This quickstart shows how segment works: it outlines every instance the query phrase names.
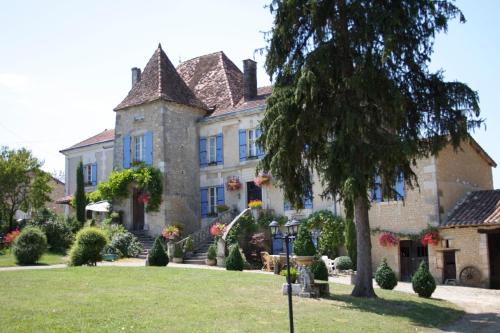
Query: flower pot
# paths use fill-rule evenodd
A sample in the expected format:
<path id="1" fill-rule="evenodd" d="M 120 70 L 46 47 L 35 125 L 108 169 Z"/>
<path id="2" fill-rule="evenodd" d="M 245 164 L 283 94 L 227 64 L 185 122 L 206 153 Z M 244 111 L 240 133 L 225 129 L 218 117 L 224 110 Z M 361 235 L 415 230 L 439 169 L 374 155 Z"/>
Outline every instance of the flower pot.
<path id="1" fill-rule="evenodd" d="M 205 259 L 205 261 L 206 265 L 211 266 L 215 266 L 217 261 L 215 260 L 217 259 Z"/>
<path id="2" fill-rule="evenodd" d="M 251 209 L 251 212 L 254 220 L 257 220 L 259 217 L 261 209 L 259 208 L 255 208 Z"/>
<path id="3" fill-rule="evenodd" d="M 299 266 L 308 267 L 313 263 L 315 257 L 313 256 L 293 256 L 293 258 L 295 261 Z"/>
<path id="4" fill-rule="evenodd" d="M 180 258 L 174 257 L 173 260 L 174 263 L 183 263 L 183 258 Z"/>

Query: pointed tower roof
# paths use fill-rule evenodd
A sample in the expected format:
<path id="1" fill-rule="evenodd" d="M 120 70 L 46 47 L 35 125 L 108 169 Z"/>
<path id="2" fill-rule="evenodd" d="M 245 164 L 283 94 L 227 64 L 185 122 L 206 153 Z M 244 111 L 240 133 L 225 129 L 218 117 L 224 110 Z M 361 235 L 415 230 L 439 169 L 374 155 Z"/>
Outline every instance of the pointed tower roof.
<path id="1" fill-rule="evenodd" d="M 114 109 L 115 111 L 161 99 L 162 100 L 168 101 L 200 108 L 207 109 L 207 106 L 196 97 L 179 75 L 176 70 L 159 44 L 155 52 L 147 64 L 141 76 L 141 80 L 134 85 L 124 100 Z"/>

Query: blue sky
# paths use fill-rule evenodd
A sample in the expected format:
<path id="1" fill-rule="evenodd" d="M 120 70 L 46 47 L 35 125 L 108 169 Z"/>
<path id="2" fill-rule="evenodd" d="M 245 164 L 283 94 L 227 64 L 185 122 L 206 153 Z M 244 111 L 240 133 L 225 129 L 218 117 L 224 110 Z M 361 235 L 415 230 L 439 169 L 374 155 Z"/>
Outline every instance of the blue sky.
<path id="1" fill-rule="evenodd" d="M 272 17 L 264 6 L 268 1 L 89 1 L 15 1 L 3 2 L 0 16 L 0 145 L 29 148 L 40 158 L 45 160 L 45 170 L 64 170 L 64 158 L 58 151 L 114 125 L 114 107 L 126 96 L 131 84 L 130 68 L 135 66 L 143 68 L 160 41 L 173 64 L 204 54 L 222 50 L 241 68 L 241 60 L 253 57 L 259 64 L 258 85 L 268 85 L 269 81 L 262 67 L 264 58 L 253 51 L 266 45 L 261 31 L 268 31 L 272 24 Z M 443 68 L 447 80 L 458 80 L 466 83 L 479 92 L 482 117 L 486 118 L 486 129 L 477 130 L 474 137 L 496 161 L 500 163 L 500 117 L 496 110 L 500 84 L 500 1 L 456 1 L 468 20 L 467 24 L 452 23 L 447 34 L 438 35 L 431 68 Z M 495 185 L 500 188 L 500 168 L 494 170 Z"/>

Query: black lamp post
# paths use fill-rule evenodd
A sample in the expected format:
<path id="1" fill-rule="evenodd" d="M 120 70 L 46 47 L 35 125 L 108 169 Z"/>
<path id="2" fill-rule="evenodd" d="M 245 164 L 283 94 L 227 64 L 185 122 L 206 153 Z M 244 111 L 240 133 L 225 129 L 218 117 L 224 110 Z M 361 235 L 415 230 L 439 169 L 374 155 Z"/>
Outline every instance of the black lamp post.
<path id="1" fill-rule="evenodd" d="M 285 240 L 286 253 L 287 275 L 287 288 L 289 312 L 290 333 L 294 333 L 293 317 L 292 294 L 292 290 L 290 274 L 290 261 L 289 244 L 291 239 L 294 239 L 297 234 L 300 223 L 296 220 L 293 219 L 284 224 L 287 229 L 284 236 L 276 236 L 279 229 L 279 225 L 277 221 L 272 221 L 269 225 L 273 238 Z"/>

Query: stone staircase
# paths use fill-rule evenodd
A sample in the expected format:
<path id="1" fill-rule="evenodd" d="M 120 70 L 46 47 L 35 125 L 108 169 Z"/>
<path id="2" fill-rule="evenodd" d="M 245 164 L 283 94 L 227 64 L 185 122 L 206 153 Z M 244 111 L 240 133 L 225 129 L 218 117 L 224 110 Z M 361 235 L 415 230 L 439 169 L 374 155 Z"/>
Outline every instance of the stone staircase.
<path id="1" fill-rule="evenodd" d="M 207 258 L 208 249 L 214 242 L 213 236 L 205 239 L 193 253 L 192 255 L 184 259 L 184 263 L 187 264 L 206 265 L 205 261 Z"/>
<path id="2" fill-rule="evenodd" d="M 137 238 L 142 245 L 144 250 L 137 256 L 137 258 L 144 259 L 146 259 L 149 251 L 152 247 L 154 242 L 154 238 L 148 235 L 147 235 L 145 231 L 141 231 L 135 230 L 136 231 L 132 231 L 132 232 Z"/>

